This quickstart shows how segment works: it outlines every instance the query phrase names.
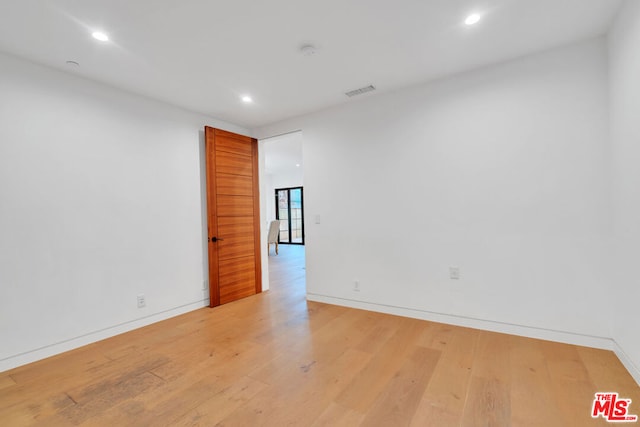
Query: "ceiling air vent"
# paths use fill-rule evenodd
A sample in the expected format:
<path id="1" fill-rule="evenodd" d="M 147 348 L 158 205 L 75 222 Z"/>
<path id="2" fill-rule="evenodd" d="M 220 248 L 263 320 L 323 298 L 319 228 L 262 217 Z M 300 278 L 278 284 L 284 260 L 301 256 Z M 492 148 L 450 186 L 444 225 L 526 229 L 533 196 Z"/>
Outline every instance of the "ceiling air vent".
<path id="1" fill-rule="evenodd" d="M 364 87 L 346 92 L 345 94 L 349 97 L 353 97 L 359 95 L 376 90 L 376 89 L 373 85 L 369 85 L 369 86 Z"/>

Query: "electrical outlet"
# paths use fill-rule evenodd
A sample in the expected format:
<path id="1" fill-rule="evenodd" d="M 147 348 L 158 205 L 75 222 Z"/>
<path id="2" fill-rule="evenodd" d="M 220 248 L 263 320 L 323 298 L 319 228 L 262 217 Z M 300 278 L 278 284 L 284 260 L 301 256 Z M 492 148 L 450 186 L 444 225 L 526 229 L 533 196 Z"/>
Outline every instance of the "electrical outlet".
<path id="1" fill-rule="evenodd" d="M 142 308 L 146 306 L 146 302 L 145 295 L 143 294 L 141 294 L 137 296 L 137 306 L 138 308 Z"/>
<path id="2" fill-rule="evenodd" d="M 207 280 L 203 280 L 202 285 L 202 290 L 207 290 Z"/>
<path id="3" fill-rule="evenodd" d="M 357 280 L 355 280 L 353 285 L 353 289 L 355 292 L 359 292 L 360 290 L 360 282 Z"/>
<path id="4" fill-rule="evenodd" d="M 461 279 L 460 278 L 460 271 L 459 267 L 449 267 L 449 275 L 450 279 L 455 280 Z"/>

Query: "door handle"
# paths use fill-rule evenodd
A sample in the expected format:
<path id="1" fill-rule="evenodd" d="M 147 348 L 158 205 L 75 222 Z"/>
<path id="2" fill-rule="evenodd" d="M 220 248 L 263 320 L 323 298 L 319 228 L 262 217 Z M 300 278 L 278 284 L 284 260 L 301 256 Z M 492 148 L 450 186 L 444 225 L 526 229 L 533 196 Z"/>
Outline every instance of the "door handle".
<path id="1" fill-rule="evenodd" d="M 212 242 L 222 241 L 225 239 L 219 238 L 218 238 L 214 236 L 215 237 L 211 237 L 210 240 Z"/>

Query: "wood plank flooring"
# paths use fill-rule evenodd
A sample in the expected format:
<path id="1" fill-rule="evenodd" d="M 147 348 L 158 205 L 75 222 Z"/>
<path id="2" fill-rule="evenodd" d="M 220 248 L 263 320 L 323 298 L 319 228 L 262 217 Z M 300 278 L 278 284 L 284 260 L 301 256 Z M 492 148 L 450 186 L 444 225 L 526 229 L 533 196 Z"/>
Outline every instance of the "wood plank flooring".
<path id="1" fill-rule="evenodd" d="M 216 308 L 205 308 L 0 374 L 0 426 L 435 426 L 575 426 L 608 425 L 603 419 L 592 419 L 590 413 L 595 391 L 617 391 L 621 397 L 632 399 L 631 413 L 640 415 L 640 389 L 612 352 L 463 328 L 306 301 L 304 285 L 304 253 L 301 247 L 281 245 L 279 256 L 270 256 L 271 291 Z"/>

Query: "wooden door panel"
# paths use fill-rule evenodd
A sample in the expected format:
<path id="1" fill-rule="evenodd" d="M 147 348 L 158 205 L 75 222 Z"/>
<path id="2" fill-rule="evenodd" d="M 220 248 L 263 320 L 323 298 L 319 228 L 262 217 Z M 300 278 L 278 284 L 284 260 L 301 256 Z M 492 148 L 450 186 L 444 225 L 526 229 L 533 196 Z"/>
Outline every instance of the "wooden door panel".
<path id="1" fill-rule="evenodd" d="M 247 229 L 247 227 L 253 227 L 253 219 L 249 217 L 223 217 L 219 219 L 219 225 L 227 228 L 233 233 L 241 232 Z"/>
<path id="2" fill-rule="evenodd" d="M 253 194 L 252 177 L 239 175 L 222 174 L 218 172 L 216 182 L 217 195 L 231 195 L 252 196 Z"/>
<path id="3" fill-rule="evenodd" d="M 205 143 L 207 186 L 207 203 L 210 297 L 210 303 L 212 307 L 261 292 L 261 257 L 259 203 L 258 158 L 257 140 L 252 138 L 208 127 L 205 127 Z"/>
<path id="4" fill-rule="evenodd" d="M 252 148 L 250 144 L 247 144 L 247 141 L 250 141 L 250 138 L 230 133 L 225 131 L 217 130 L 216 133 L 216 150 L 240 154 L 251 157 L 252 153 Z"/>
<path id="5" fill-rule="evenodd" d="M 219 266 L 220 270 L 219 280 L 220 296 L 220 303 L 223 304 L 241 298 L 255 294 L 255 260 L 253 256 L 246 257 L 227 260 L 220 260 Z"/>
<path id="6" fill-rule="evenodd" d="M 253 197 L 243 196 L 219 195 L 216 206 L 217 206 L 218 217 L 235 216 L 253 217 Z"/>
<path id="7" fill-rule="evenodd" d="M 237 289 L 234 287 L 229 287 L 227 288 L 222 288 L 221 291 L 222 293 L 220 297 L 220 304 L 224 304 L 235 301 L 239 299 L 248 297 L 256 294 L 254 288 L 245 288 Z"/>
<path id="8" fill-rule="evenodd" d="M 219 260 L 225 260 L 249 256 L 254 253 L 254 249 L 252 236 L 236 238 L 233 243 L 221 242 L 219 246 Z"/>
<path id="9" fill-rule="evenodd" d="M 254 237 L 253 218 L 249 217 L 220 217 L 218 220 L 218 236 L 224 239 L 218 243 L 219 259 L 224 260 L 234 258 L 252 256 L 254 252 Z"/>
<path id="10" fill-rule="evenodd" d="M 230 153 L 221 151 L 216 151 L 216 159 L 215 163 L 216 169 L 216 173 L 219 175 L 223 174 L 240 175 L 251 177 L 253 176 L 253 168 L 251 158 L 246 156 L 234 153 Z"/>

